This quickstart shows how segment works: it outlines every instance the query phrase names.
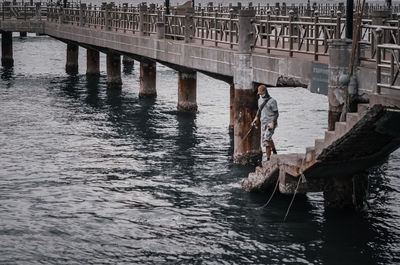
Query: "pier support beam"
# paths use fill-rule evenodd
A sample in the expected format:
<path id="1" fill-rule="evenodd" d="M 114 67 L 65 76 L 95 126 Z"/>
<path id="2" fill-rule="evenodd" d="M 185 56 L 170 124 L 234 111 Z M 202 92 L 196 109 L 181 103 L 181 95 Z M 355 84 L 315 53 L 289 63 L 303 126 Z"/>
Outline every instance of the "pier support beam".
<path id="1" fill-rule="evenodd" d="M 254 87 L 253 81 L 252 57 L 251 53 L 254 42 L 254 30 L 252 23 L 255 17 L 255 10 L 251 9 L 249 10 L 240 10 L 239 15 L 239 35 L 245 37 L 239 39 L 239 49 L 234 55 L 234 84 L 235 88 L 234 93 L 234 162 L 243 165 L 257 165 L 261 161 L 262 155 L 260 144 L 260 129 L 253 128 L 249 134 L 252 121 L 255 117 L 258 107 L 258 100 L 256 91 Z"/>
<path id="2" fill-rule="evenodd" d="M 120 55 L 113 53 L 108 53 L 106 56 L 107 79 L 107 87 L 110 88 L 121 88 L 122 84 L 121 73 L 121 60 Z"/>
<path id="3" fill-rule="evenodd" d="M 100 73 L 100 59 L 99 52 L 95 50 L 91 49 L 87 49 L 87 66 L 86 75 L 89 76 L 98 76 Z"/>
<path id="4" fill-rule="evenodd" d="M 66 65 L 66 73 L 71 75 L 75 75 L 78 74 L 78 66 L 79 50 L 79 46 L 75 44 L 72 44 L 68 43 L 67 46 Z"/>
<path id="5" fill-rule="evenodd" d="M 234 101 L 235 87 L 233 82 L 231 85 L 230 83 L 230 117 L 229 128 L 228 126 L 229 133 L 233 134 L 234 132 Z"/>
<path id="6" fill-rule="evenodd" d="M 146 60 L 144 60 L 140 62 L 140 80 L 139 97 L 142 98 L 156 98 L 157 94 L 156 87 L 156 63 L 152 61 Z"/>
<path id="7" fill-rule="evenodd" d="M 2 32 L 2 42 L 1 40 L 2 48 L 2 55 L 1 60 L 2 66 L 7 67 L 12 67 L 14 63 L 13 56 L 13 51 L 12 36 L 12 32 Z"/>
<path id="8" fill-rule="evenodd" d="M 364 173 L 350 177 L 338 177 L 329 179 L 325 185 L 324 192 L 323 191 L 325 208 L 329 209 L 344 210 L 357 210 L 355 211 L 363 210 L 368 196 L 368 174 Z"/>
<path id="9" fill-rule="evenodd" d="M 178 75 L 178 104 L 177 108 L 179 111 L 193 113 L 197 113 L 197 103 L 196 99 L 197 95 L 197 74 L 195 71 L 185 72 L 180 71 Z"/>
<path id="10" fill-rule="evenodd" d="M 350 61 L 351 47 L 351 41 L 347 40 L 335 40 L 330 43 L 329 50 L 329 69 L 328 92 L 329 109 L 328 116 L 328 129 L 331 131 L 335 129 L 335 123 L 340 120 L 341 115 L 345 100 L 345 90 L 347 90 L 348 80 L 349 80 L 348 73 L 348 69 Z"/>

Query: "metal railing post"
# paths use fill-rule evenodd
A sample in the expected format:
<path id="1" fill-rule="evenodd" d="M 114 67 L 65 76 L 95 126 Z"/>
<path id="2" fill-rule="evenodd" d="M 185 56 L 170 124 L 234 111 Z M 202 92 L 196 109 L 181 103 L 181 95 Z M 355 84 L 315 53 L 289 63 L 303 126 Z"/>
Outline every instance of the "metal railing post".
<path id="1" fill-rule="evenodd" d="M 292 57 L 293 57 L 293 32 L 294 34 L 293 26 L 294 16 L 294 12 L 295 11 L 291 10 L 289 12 L 289 56 Z"/>
<path id="2" fill-rule="evenodd" d="M 380 68 L 381 62 L 381 50 L 379 46 L 381 43 L 382 45 L 382 28 L 377 28 L 375 32 L 376 44 L 376 74 L 377 76 L 376 93 L 379 94 L 381 93 L 380 82 L 381 84 L 381 66 Z"/>
<path id="3" fill-rule="evenodd" d="M 318 22 L 319 24 L 319 16 L 318 18 L 319 12 L 317 11 L 315 11 L 314 24 L 314 60 L 317 61 L 318 61 L 319 43 L 318 44 L 319 27 Z"/>
<path id="4" fill-rule="evenodd" d="M 341 11 L 337 11 L 336 24 L 335 39 L 341 39 L 341 17 L 342 13 Z"/>

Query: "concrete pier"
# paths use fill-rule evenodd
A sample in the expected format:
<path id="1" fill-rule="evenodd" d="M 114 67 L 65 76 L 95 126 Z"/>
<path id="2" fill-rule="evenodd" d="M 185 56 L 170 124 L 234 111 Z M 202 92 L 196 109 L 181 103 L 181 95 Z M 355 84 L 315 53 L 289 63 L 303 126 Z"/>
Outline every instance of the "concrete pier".
<path id="1" fill-rule="evenodd" d="M 197 74 L 195 71 L 185 72 L 180 71 L 178 75 L 178 104 L 177 108 L 179 111 L 192 113 L 196 113 L 198 108 L 196 99 L 197 97 Z"/>
<path id="2" fill-rule="evenodd" d="M 234 162 L 239 164 L 248 165 L 256 165 L 261 161 L 262 155 L 260 144 L 260 128 L 253 128 L 250 133 L 252 120 L 255 118 L 258 107 L 258 100 L 256 91 L 254 87 L 253 78 L 253 73 L 251 56 L 252 46 L 254 42 L 254 29 L 251 23 L 255 16 L 255 10 L 240 10 L 239 15 L 239 34 L 246 37 L 239 39 L 239 49 L 234 55 L 234 61 L 235 65 L 234 74 L 234 84 L 235 88 L 234 93 Z"/>
<path id="3" fill-rule="evenodd" d="M 121 60 L 120 55 L 112 53 L 108 53 L 106 57 L 107 78 L 107 87 L 110 88 L 119 88 L 122 86 L 121 71 Z"/>
<path id="4" fill-rule="evenodd" d="M 123 66 L 123 73 L 129 75 L 127 74 L 132 74 L 132 73 L 134 66 L 134 59 L 133 59 L 130 57 L 124 55 L 122 60 Z"/>
<path id="5" fill-rule="evenodd" d="M 228 126 L 229 133 L 233 134 L 234 132 L 234 100 L 235 88 L 233 83 L 231 84 L 230 85 L 230 115 L 229 128 Z"/>
<path id="6" fill-rule="evenodd" d="M 335 40 L 330 43 L 329 64 L 328 93 L 329 108 L 328 117 L 328 130 L 332 132 L 335 128 L 335 123 L 340 120 L 341 115 L 345 100 L 345 91 L 348 85 L 347 80 L 349 80 L 348 73 L 348 69 L 350 61 L 351 47 L 351 42 L 348 40 Z"/>
<path id="7" fill-rule="evenodd" d="M 365 203 L 368 197 L 368 174 L 362 173 L 351 177 L 340 177 L 328 179 L 323 192 L 324 198 L 324 202 L 325 208 L 329 209 L 354 210 L 361 210 L 365 207 Z"/>
<path id="8" fill-rule="evenodd" d="M 2 66 L 7 67 L 12 67 L 14 63 L 13 56 L 13 49 L 12 36 L 12 32 L 7 32 L 9 31 L 5 32 L 2 32 L 2 55 L 1 60 Z"/>
<path id="9" fill-rule="evenodd" d="M 98 76 L 100 73 L 100 58 L 99 51 L 98 51 L 91 49 L 87 49 L 87 66 L 86 75 L 89 76 Z"/>
<path id="10" fill-rule="evenodd" d="M 142 98 L 156 98 L 157 94 L 156 87 L 156 62 L 155 62 L 148 60 L 144 60 L 140 62 L 140 80 L 139 97 Z"/>
<path id="11" fill-rule="evenodd" d="M 66 62 L 66 73 L 71 75 L 75 75 L 78 74 L 78 66 L 79 50 L 79 46 L 75 44 L 68 43 L 67 45 Z"/>
<path id="12" fill-rule="evenodd" d="M 122 62 L 125 68 L 125 66 L 133 67 L 134 63 L 134 59 L 125 55 L 124 54 L 122 61 Z"/>

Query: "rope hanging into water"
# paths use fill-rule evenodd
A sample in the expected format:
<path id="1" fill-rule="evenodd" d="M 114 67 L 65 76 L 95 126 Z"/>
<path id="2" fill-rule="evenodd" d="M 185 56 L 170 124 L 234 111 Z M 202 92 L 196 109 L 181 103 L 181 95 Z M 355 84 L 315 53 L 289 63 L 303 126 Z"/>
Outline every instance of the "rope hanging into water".
<path id="1" fill-rule="evenodd" d="M 305 182 L 306 180 L 306 179 L 303 173 L 303 167 L 305 163 L 305 158 L 306 160 L 305 156 L 302 161 L 300 169 L 301 173 L 299 179 L 294 193 L 291 201 L 284 217 L 283 222 L 285 222 L 289 213 L 290 210 L 293 203 L 299 187 L 301 181 Z"/>
<path id="2" fill-rule="evenodd" d="M 285 216 L 283 220 L 283 222 L 285 222 L 290 210 L 294 200 L 299 187 L 300 182 L 304 176 L 302 173 L 300 178 L 299 176 L 299 178 L 294 194 L 287 210 Z"/>
<path id="3" fill-rule="evenodd" d="M 279 176 L 278 176 L 274 189 L 270 197 L 266 203 L 260 207 L 259 207 L 255 209 L 260 210 L 268 206 L 268 205 L 272 199 L 277 189 L 279 182 Z"/>

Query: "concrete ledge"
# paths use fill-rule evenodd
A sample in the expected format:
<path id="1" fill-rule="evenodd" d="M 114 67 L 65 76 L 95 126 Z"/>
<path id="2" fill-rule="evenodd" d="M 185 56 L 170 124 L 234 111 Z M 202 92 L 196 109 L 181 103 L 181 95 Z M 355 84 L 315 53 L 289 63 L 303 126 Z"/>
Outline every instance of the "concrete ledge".
<path id="1" fill-rule="evenodd" d="M 43 34 L 45 33 L 44 28 L 45 21 L 33 20 L 7 20 L 5 21 L 0 21 L 0 31 L 22 32 L 27 32 L 34 33 Z"/>

